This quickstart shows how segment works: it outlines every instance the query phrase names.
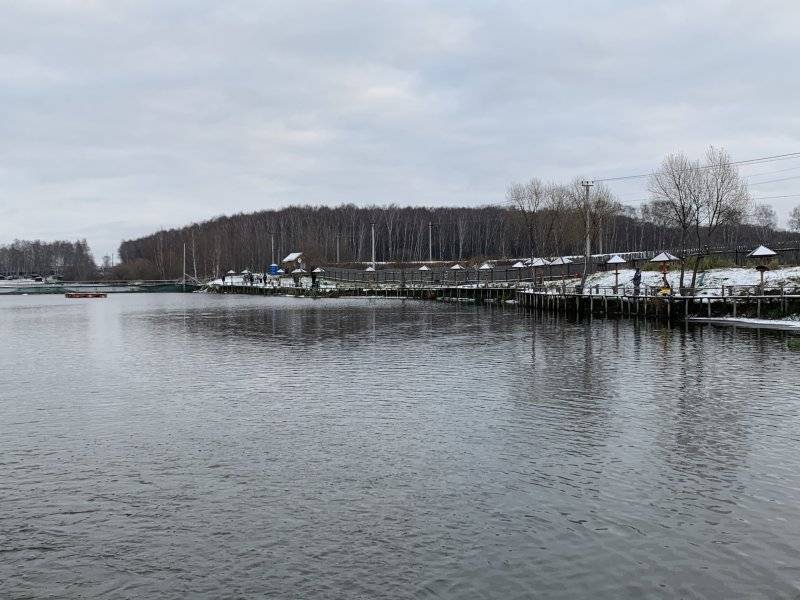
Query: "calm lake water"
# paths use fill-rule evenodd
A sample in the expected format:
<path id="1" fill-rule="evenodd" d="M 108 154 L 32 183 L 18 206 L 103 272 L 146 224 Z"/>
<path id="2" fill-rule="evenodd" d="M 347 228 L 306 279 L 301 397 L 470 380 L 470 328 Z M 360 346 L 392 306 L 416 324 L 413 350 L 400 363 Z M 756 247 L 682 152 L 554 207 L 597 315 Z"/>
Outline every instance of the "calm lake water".
<path id="1" fill-rule="evenodd" d="M 114 296 L 102 301 L 37 296 L 0 298 L 0 598 L 795 598 L 800 595 L 800 355 L 786 346 L 791 333 L 712 327 L 672 328 L 634 321 L 579 322 L 506 310 L 387 300 L 315 300 L 168 294 Z"/>

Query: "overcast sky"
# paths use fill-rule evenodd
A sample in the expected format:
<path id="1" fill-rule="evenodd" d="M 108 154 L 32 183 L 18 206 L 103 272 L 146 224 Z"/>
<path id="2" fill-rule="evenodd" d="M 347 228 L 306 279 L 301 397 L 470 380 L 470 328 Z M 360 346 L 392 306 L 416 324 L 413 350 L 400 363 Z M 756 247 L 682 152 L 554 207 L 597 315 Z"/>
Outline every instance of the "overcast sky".
<path id="1" fill-rule="evenodd" d="M 800 151 L 800 84 L 796 66 L 800 42 L 800 1 L 589 2 L 331 2 L 204 0 L 0 1 L 0 243 L 17 238 L 88 239 L 97 257 L 116 249 L 122 239 L 219 215 L 303 203 L 474 205 L 503 201 L 507 183 L 535 176 L 550 180 L 635 174 L 653 170 L 666 153 L 679 150 L 699 157 L 709 143 L 726 147 L 736 160 Z M 800 194 L 800 159 L 747 168 L 754 197 Z M 636 204 L 646 196 L 642 180 L 613 185 L 621 201 Z M 798 197 L 770 199 L 783 219 Z"/>

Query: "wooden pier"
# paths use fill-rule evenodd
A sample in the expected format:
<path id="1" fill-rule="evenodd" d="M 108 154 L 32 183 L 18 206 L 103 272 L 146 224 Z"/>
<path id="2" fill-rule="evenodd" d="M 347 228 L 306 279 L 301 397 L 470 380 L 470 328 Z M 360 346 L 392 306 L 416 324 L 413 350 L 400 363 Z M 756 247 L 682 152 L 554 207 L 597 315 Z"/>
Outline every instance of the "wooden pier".
<path id="1" fill-rule="evenodd" d="M 553 288 L 536 287 L 504 283 L 497 285 L 486 284 L 469 286 L 445 285 L 375 286 L 343 282 L 334 287 L 288 287 L 249 285 L 216 285 L 209 289 L 217 293 L 318 298 L 364 297 L 399 298 L 483 304 L 515 304 L 527 310 L 553 312 L 562 314 L 683 320 L 698 317 L 702 318 L 725 317 L 781 318 L 793 314 L 800 314 L 800 294 L 788 293 L 784 290 L 762 290 L 756 286 L 728 286 L 714 290 L 696 290 L 694 295 L 660 294 L 653 288 L 643 287 L 640 294 L 632 289 L 607 289 L 591 288 L 587 292 L 569 291 L 567 287 Z"/>
<path id="2" fill-rule="evenodd" d="M 517 296 L 521 305 L 530 309 L 575 314 L 680 320 L 696 317 L 711 318 L 719 317 L 748 318 L 778 318 L 800 313 L 800 295 L 759 293 L 751 294 L 725 294 L 724 292 L 691 296 L 648 294 L 634 295 L 612 294 L 590 294 L 562 292 L 550 293 L 531 291 L 521 291 Z"/>

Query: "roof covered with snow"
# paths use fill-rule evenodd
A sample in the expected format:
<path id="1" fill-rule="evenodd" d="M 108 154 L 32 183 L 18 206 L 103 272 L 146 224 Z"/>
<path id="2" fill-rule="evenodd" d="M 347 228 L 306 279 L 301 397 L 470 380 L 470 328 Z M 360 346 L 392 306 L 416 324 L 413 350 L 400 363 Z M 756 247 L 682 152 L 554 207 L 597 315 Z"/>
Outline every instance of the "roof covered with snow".
<path id="1" fill-rule="evenodd" d="M 297 261 L 303 254 L 303 252 L 292 252 L 284 258 L 282 262 L 284 263 Z"/>
<path id="2" fill-rule="evenodd" d="M 748 256 L 753 257 L 763 257 L 774 256 L 778 253 L 762 245 L 761 245 L 751 252 Z"/>
<path id="3" fill-rule="evenodd" d="M 461 270 L 465 268 L 458 263 L 449 268 L 452 270 Z"/>
<path id="4" fill-rule="evenodd" d="M 429 271 L 430 269 L 425 264 L 418 269 L 420 271 Z"/>
<path id="5" fill-rule="evenodd" d="M 667 252 L 663 252 L 652 258 L 650 262 L 665 262 L 676 261 L 681 260 L 673 255 Z"/>
<path id="6" fill-rule="evenodd" d="M 612 256 L 607 262 L 607 264 L 623 264 L 627 262 L 626 260 L 617 255 Z"/>

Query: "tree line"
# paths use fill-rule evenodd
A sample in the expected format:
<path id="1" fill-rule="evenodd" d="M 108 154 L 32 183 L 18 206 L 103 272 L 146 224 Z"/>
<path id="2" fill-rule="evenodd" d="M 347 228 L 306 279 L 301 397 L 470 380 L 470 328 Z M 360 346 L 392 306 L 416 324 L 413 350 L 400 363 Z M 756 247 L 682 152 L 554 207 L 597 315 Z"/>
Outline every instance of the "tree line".
<path id="1" fill-rule="evenodd" d="M 0 273 L 8 275 L 38 274 L 43 276 L 56 275 L 68 280 L 84 280 L 94 278 L 97 273 L 97 267 L 86 240 L 66 241 L 45 242 L 40 240 L 31 241 L 25 240 L 16 240 L 10 244 L 0 246 Z"/>

